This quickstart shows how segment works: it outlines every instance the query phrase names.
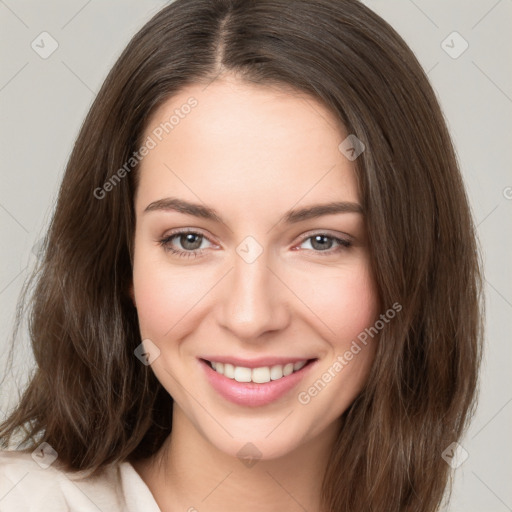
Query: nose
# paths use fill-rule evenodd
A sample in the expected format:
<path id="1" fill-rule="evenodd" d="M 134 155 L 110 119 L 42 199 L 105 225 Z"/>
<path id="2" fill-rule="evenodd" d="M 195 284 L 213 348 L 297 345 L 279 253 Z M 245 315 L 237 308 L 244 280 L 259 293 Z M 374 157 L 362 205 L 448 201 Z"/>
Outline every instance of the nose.
<path id="1" fill-rule="evenodd" d="M 282 282 L 268 266 L 268 261 L 264 252 L 256 261 L 249 263 L 237 255 L 235 258 L 234 267 L 224 280 L 224 284 L 221 290 L 222 295 L 217 320 L 220 326 L 228 330 L 239 339 L 248 342 L 258 342 L 265 333 L 284 329 L 290 322 L 290 305 L 287 301 L 290 294 Z"/>

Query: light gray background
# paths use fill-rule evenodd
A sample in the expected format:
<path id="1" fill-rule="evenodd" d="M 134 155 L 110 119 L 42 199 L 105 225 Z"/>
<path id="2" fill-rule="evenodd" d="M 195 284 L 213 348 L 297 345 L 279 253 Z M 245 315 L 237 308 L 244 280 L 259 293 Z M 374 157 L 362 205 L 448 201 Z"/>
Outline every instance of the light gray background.
<path id="1" fill-rule="evenodd" d="M 486 350 L 479 407 L 471 427 L 462 444 L 470 456 L 456 472 L 451 512 L 512 512 L 512 443 L 510 434 L 512 423 L 511 349 L 510 336 L 512 305 L 511 271 L 512 185 L 511 161 L 512 95 L 511 61 L 512 0 L 366 0 L 366 4 L 393 25 L 409 44 L 428 73 L 443 108 L 457 148 L 484 254 L 486 275 Z M 43 2 L 32 0 L 0 0 L 0 68 L 1 149 L 0 228 L 1 243 L 0 292 L 0 364 L 4 363 L 17 298 L 23 282 L 36 260 L 33 249 L 47 225 L 65 165 L 80 126 L 107 73 L 133 34 L 167 2 L 159 0 L 55 0 Z M 42 59 L 30 46 L 43 31 L 48 31 L 60 46 L 48 59 Z M 15 347 L 16 372 L 22 381 L 31 363 L 30 348 L 22 344 Z M 4 415 L 9 403 L 17 398 L 12 385 L 1 388 L 0 413 Z M 452 58 L 445 50 L 458 53 L 465 43 L 457 36 L 446 37 L 456 30 L 470 46 L 457 58 Z"/>

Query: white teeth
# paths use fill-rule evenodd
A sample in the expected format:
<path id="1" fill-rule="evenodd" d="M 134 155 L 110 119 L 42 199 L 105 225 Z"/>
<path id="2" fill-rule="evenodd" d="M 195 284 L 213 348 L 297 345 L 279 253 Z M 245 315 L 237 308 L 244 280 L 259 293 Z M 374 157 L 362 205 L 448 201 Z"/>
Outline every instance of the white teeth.
<path id="1" fill-rule="evenodd" d="M 283 368 L 283 376 L 287 376 L 291 374 L 292 373 L 294 368 L 294 364 L 292 363 L 287 363 Z"/>
<path id="2" fill-rule="evenodd" d="M 261 367 L 259 368 L 254 368 L 252 371 L 252 381 L 256 383 L 265 383 L 270 381 L 270 368 L 268 367 Z"/>
<path id="3" fill-rule="evenodd" d="M 223 374 L 227 377 L 231 379 L 233 379 L 235 378 L 235 374 L 234 370 L 235 368 L 232 364 L 226 363 L 224 365 L 224 372 Z"/>
<path id="4" fill-rule="evenodd" d="M 295 363 L 288 363 L 284 365 L 275 365 L 271 367 L 265 367 L 251 368 L 235 366 L 229 363 L 211 362 L 213 369 L 223 375 L 238 382 L 244 382 L 265 383 L 276 380 L 289 375 L 295 371 L 298 371 L 306 365 L 307 361 L 300 361 Z"/>
<path id="5" fill-rule="evenodd" d="M 234 374 L 234 379 L 238 382 L 251 382 L 251 370 L 250 368 L 242 367 L 235 367 Z"/>
<path id="6" fill-rule="evenodd" d="M 306 361 L 300 361 L 295 363 L 294 364 L 294 371 L 297 371 L 301 369 L 306 363 Z"/>
<path id="7" fill-rule="evenodd" d="M 282 365 L 276 365 L 270 368 L 270 376 L 271 380 L 277 380 L 283 377 L 283 369 Z"/>

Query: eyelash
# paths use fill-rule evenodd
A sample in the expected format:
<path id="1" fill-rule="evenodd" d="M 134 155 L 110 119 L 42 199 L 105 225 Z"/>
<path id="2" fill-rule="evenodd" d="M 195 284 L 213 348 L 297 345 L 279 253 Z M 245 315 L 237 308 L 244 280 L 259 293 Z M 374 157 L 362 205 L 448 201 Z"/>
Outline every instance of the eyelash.
<path id="1" fill-rule="evenodd" d="M 173 248 L 171 244 L 172 240 L 182 235 L 191 234 L 198 235 L 209 241 L 209 240 L 206 236 L 199 232 L 191 230 L 183 230 L 174 232 L 167 236 L 159 240 L 159 244 L 163 247 L 165 251 L 169 252 L 177 256 L 186 258 L 191 257 L 197 257 L 202 255 L 205 249 L 199 249 L 186 251 Z M 351 247 L 352 243 L 348 240 L 332 236 L 325 233 L 319 232 L 302 238 L 299 245 L 316 236 L 323 236 L 336 242 L 340 245 L 333 250 L 331 249 L 322 251 L 318 251 L 313 249 L 307 249 L 324 256 L 329 256 Z"/>

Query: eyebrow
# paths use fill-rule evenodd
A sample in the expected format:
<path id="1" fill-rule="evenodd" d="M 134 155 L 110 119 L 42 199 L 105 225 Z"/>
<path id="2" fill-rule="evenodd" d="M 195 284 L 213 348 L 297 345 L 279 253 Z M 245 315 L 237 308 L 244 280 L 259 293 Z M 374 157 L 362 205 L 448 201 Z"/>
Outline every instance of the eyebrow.
<path id="1" fill-rule="evenodd" d="M 363 209 L 358 203 L 342 201 L 321 204 L 317 204 L 302 208 L 290 210 L 284 214 L 283 221 L 287 224 L 291 224 L 326 215 L 342 213 L 356 213 L 363 214 Z M 212 208 L 205 205 L 190 202 L 180 199 L 169 197 L 152 202 L 145 208 L 144 213 L 155 211 L 174 211 L 218 222 L 225 223 L 219 214 Z"/>

